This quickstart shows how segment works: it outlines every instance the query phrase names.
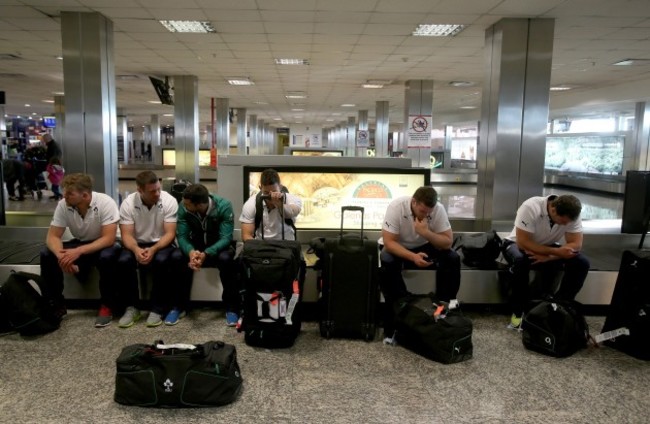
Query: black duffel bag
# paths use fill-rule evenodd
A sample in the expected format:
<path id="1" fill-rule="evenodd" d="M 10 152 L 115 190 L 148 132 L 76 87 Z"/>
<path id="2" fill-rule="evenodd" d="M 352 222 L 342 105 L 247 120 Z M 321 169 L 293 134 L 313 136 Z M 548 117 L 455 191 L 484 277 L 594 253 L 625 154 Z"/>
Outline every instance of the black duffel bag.
<path id="1" fill-rule="evenodd" d="M 502 241 L 495 230 L 491 230 L 483 233 L 466 234 L 460 235 L 454 242 L 452 248 L 455 250 L 461 250 L 463 263 L 470 267 L 485 269 L 494 269 L 496 265 L 495 261 L 498 257 L 501 251 Z"/>
<path id="2" fill-rule="evenodd" d="M 582 307 L 578 302 L 561 301 L 550 298 L 540 302 L 524 315 L 522 323 L 522 337 L 523 345 L 528 349 L 554 357 L 567 357 L 586 347 L 590 338 L 588 326 L 584 317 L 578 310 Z"/>
<path id="3" fill-rule="evenodd" d="M 473 354 L 472 335 L 472 322 L 461 313 L 459 309 L 449 309 L 448 303 L 436 301 L 434 293 L 427 295 L 412 295 L 395 302 L 395 339 L 398 344 L 430 359 L 446 364 L 459 362 L 471 359 Z"/>
<path id="4" fill-rule="evenodd" d="M 160 342 L 152 345 L 142 344 L 129 345 L 124 348 L 116 361 L 117 370 L 114 400 L 120 404 L 147 407 L 206 407 L 224 405 L 236 400 L 242 389 L 242 377 L 237 360 L 236 347 L 218 340 L 196 345 L 179 344 L 165 345 Z"/>
<path id="5" fill-rule="evenodd" d="M 0 320 L 5 321 L 0 326 L 7 330 L 12 329 L 19 332 L 22 336 L 33 336 L 48 333 L 60 328 L 61 317 L 55 310 L 53 300 L 47 296 L 47 290 L 40 275 L 20 271 L 16 272 L 12 270 L 7 280 L 0 288 Z"/>

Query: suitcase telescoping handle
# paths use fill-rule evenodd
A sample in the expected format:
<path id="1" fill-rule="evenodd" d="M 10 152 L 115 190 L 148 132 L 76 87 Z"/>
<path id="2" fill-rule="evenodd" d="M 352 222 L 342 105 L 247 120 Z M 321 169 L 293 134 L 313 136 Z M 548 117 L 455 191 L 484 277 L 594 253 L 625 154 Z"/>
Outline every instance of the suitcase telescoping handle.
<path id="1" fill-rule="evenodd" d="M 361 239 L 363 239 L 363 233 L 364 211 L 364 207 L 360 206 L 342 206 L 341 209 L 341 216 L 340 237 L 344 236 L 343 235 L 344 223 L 344 216 L 346 211 L 357 211 L 361 213 L 361 229 L 360 231 L 361 235 Z"/>

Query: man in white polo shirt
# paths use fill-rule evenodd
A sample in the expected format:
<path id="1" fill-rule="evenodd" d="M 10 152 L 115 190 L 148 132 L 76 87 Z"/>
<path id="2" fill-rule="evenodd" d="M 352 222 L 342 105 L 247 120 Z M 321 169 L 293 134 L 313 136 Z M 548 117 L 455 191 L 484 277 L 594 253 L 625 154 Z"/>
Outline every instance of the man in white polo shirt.
<path id="1" fill-rule="evenodd" d="M 126 307 L 124 314 L 118 323 L 121 328 L 129 328 L 140 319 L 137 267 L 146 267 L 152 272 L 153 282 L 150 300 L 151 304 L 150 313 L 147 319 L 147 326 L 152 327 L 160 325 L 165 314 L 174 308 L 174 284 L 183 284 L 182 271 L 186 265 L 182 253 L 173 243 L 175 239 L 178 204 L 175 198 L 168 193 L 161 190 L 161 184 L 156 174 L 150 171 L 143 171 L 136 176 L 137 191 L 126 197 L 120 208 L 120 231 L 124 248 L 118 260 L 118 268 L 121 300 Z"/>
<path id="2" fill-rule="evenodd" d="M 382 228 L 382 238 L 378 243 L 383 246 L 380 256 L 381 265 L 379 282 L 386 301 L 386 313 L 384 319 L 384 335 L 391 338 L 393 331 L 393 321 L 392 306 L 395 301 L 409 294 L 402 276 L 402 269 L 427 269 L 436 270 L 436 296 L 445 302 L 455 298 L 460 286 L 460 257 L 452 248 L 453 234 L 444 206 L 437 201 L 437 193 L 432 187 L 424 186 L 417 189 L 413 195 L 396 198 L 388 206 Z"/>
<path id="3" fill-rule="evenodd" d="M 547 197 L 532 197 L 522 203 L 517 212 L 514 227 L 509 236 L 504 240 L 503 255 L 510 266 L 509 271 L 512 276 L 512 312 L 510 328 L 519 328 L 530 297 L 529 272 L 531 268 L 541 270 L 545 286 L 552 283 L 550 277 L 560 270 L 564 270 L 564 275 L 555 297 L 562 300 L 573 300 L 582 287 L 590 266 L 589 260 L 581 253 L 583 238 L 582 226 L 580 216 L 582 205 L 574 195 L 552 195 Z M 544 287 L 543 291 L 550 291 L 553 287 Z M 559 245 L 564 238 L 565 244 Z"/>
<path id="4" fill-rule="evenodd" d="M 62 317 L 67 314 L 63 294 L 63 273 L 75 274 L 82 282 L 88 275 L 90 270 L 94 265 L 98 268 L 101 306 L 95 322 L 95 327 L 103 327 L 109 325 L 112 319 L 112 310 L 116 307 L 114 263 L 120 251 L 119 245 L 115 244 L 119 213 L 117 204 L 109 195 L 92 191 L 92 180 L 89 175 L 78 173 L 66 175 L 62 183 L 63 197 L 56 207 L 46 240 L 46 247 L 41 251 L 40 258 L 41 273 L 46 289 L 55 300 L 55 308 Z M 67 227 L 75 239 L 65 242 L 61 239 Z"/>

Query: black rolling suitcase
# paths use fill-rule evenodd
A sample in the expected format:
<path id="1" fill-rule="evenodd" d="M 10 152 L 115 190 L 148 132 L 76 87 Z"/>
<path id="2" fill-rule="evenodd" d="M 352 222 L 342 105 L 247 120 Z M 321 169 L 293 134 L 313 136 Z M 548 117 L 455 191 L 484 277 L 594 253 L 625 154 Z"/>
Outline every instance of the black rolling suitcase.
<path id="1" fill-rule="evenodd" d="M 243 271 L 243 313 L 241 326 L 238 330 L 244 332 L 246 344 L 256 347 L 275 348 L 287 348 L 293 345 L 301 329 L 301 304 L 305 269 L 302 259 L 300 241 L 254 239 L 245 242 L 241 256 Z M 284 220 L 281 227 L 284 235 Z"/>
<path id="2" fill-rule="evenodd" d="M 603 333 L 613 331 L 620 335 L 613 339 L 606 341 L 606 344 L 639 359 L 650 360 L 650 283 L 647 278 L 650 273 L 650 252 L 625 250 L 623 253 L 620 267 L 608 314 L 603 329 Z"/>
<path id="3" fill-rule="evenodd" d="M 345 206 L 341 208 L 341 228 L 339 236 L 335 238 L 327 238 L 324 245 L 321 296 L 319 300 L 320 324 L 321 335 L 326 338 L 335 337 L 360 338 L 370 341 L 374 339 L 376 332 L 376 311 L 379 301 L 378 276 L 378 248 L 376 242 L 363 239 L 363 207 Z M 361 213 L 361 234 L 343 234 L 344 215 L 346 211 L 357 211 Z"/>

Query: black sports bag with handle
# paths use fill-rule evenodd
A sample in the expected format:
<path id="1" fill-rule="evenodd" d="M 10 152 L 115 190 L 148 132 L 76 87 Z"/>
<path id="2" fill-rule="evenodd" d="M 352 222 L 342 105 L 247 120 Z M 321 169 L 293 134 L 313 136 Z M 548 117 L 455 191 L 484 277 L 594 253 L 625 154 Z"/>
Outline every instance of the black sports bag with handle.
<path id="1" fill-rule="evenodd" d="M 242 389 L 242 377 L 238 363 L 235 346 L 219 341 L 210 341 L 199 345 L 181 344 L 166 345 L 160 342 L 151 345 L 143 344 L 136 344 L 125 346 L 116 361 L 117 370 L 114 400 L 120 404 L 147 407 L 206 407 L 224 405 L 236 400 Z"/>
<path id="2" fill-rule="evenodd" d="M 584 317 L 579 311 L 581 305 L 574 301 L 561 301 L 550 298 L 540 302 L 524 315 L 522 326 L 522 339 L 524 346 L 528 349 L 551 356 L 560 357 L 567 357 L 586 347 L 590 338 L 588 327 Z"/>
<path id="3" fill-rule="evenodd" d="M 395 302 L 394 308 L 396 316 L 395 321 L 395 338 L 398 344 L 432 360 L 447 364 L 459 362 L 471 359 L 473 355 L 472 333 L 473 327 L 471 320 L 463 315 L 459 309 L 450 309 L 448 304 L 436 300 L 435 295 L 431 293 L 427 295 L 414 295 L 406 297 Z"/>

